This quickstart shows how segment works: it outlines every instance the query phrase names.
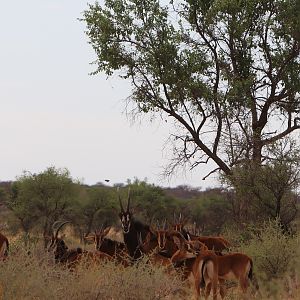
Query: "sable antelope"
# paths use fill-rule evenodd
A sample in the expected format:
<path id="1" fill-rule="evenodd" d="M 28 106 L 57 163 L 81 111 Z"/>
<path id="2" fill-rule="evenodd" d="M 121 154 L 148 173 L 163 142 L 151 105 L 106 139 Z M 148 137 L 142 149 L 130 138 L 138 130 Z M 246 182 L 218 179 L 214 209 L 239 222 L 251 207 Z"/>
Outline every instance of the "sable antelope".
<path id="1" fill-rule="evenodd" d="M 182 234 L 173 230 L 169 231 L 164 229 L 160 230 L 152 230 L 152 236 L 149 232 L 143 244 L 140 238 L 141 249 L 144 253 L 148 253 L 150 257 L 150 261 L 155 264 L 163 265 L 168 267 L 167 271 L 172 272 L 174 268 L 182 270 L 182 274 L 184 278 L 187 278 L 191 271 L 189 264 L 193 261 L 186 259 L 189 258 L 194 258 L 197 256 L 193 253 L 187 254 L 187 250 L 188 248 L 187 244 L 192 243 L 194 248 L 192 249 L 197 248 L 199 252 L 202 249 L 207 249 L 207 247 L 203 244 L 198 241 L 192 241 L 190 242 L 186 241 Z M 183 256 L 183 259 L 175 259 L 176 255 Z M 180 254 L 183 250 L 184 255 Z M 174 258 L 172 261 L 172 256 Z"/>
<path id="2" fill-rule="evenodd" d="M 222 254 L 220 253 L 225 250 L 229 250 L 230 244 L 227 240 L 222 237 L 218 237 L 202 236 L 192 236 L 188 234 L 188 239 L 193 240 L 197 240 L 206 245 L 209 250 L 213 250 L 214 251 L 218 254 Z"/>
<path id="3" fill-rule="evenodd" d="M 139 238 L 139 246 L 142 252 L 149 255 L 149 260 L 150 260 L 152 264 L 164 266 L 168 267 L 167 271 L 172 272 L 170 271 L 174 270 L 170 258 L 166 257 L 163 253 L 158 250 L 157 246 L 158 244 L 156 239 L 153 239 L 153 237 L 149 232 L 146 237 L 145 241 L 142 241 L 141 235 Z"/>
<path id="4" fill-rule="evenodd" d="M 172 263 L 178 266 L 181 264 L 183 265 L 183 272 L 184 278 L 188 278 L 192 274 L 194 280 L 195 298 L 197 300 L 200 296 L 200 288 L 208 287 L 206 290 L 205 299 L 207 299 L 209 295 L 212 287 L 213 291 L 213 299 L 216 300 L 217 298 L 218 269 L 218 264 L 216 258 L 216 254 L 212 251 L 202 250 L 198 256 L 194 253 L 192 253 L 184 249 L 179 249 L 171 258 Z"/>
<path id="5" fill-rule="evenodd" d="M 128 192 L 127 207 L 125 212 L 123 207 L 121 198 L 119 193 L 119 200 L 121 211 L 119 215 L 123 231 L 124 241 L 130 257 L 135 260 L 141 256 L 141 252 L 139 248 L 139 237 L 141 236 L 142 240 L 144 240 L 150 231 L 149 226 L 142 223 L 134 219 L 131 212 L 129 211 L 130 205 L 130 188 Z"/>
<path id="6" fill-rule="evenodd" d="M 225 296 L 226 290 L 224 284 L 224 280 L 233 280 L 238 281 L 243 293 L 246 293 L 250 280 L 255 286 L 257 290 L 259 287 L 253 275 L 253 263 L 250 257 L 241 253 L 231 253 L 220 256 L 210 250 L 200 252 L 200 253 L 195 260 L 193 268 L 198 272 L 194 273 L 196 292 L 198 296 L 200 292 L 197 288 L 199 281 L 202 287 L 206 285 L 206 290 L 205 294 L 207 299 L 210 293 L 212 285 L 215 298 L 215 272 L 217 272 L 219 283 L 220 281 L 220 294 L 223 300 Z M 173 256 L 171 261 L 180 261 L 191 256 L 187 251 L 182 251 Z"/>
<path id="7" fill-rule="evenodd" d="M 174 241 L 178 244 L 179 248 L 174 254 L 171 258 L 172 263 L 177 267 L 181 268 L 183 272 L 183 276 L 186 280 L 192 274 L 194 279 L 195 297 L 197 300 L 200 295 L 200 288 L 204 288 L 206 285 L 206 283 L 210 283 L 210 288 L 213 287 L 213 300 L 217 299 L 218 268 L 218 265 L 216 259 L 216 254 L 212 251 L 208 251 L 206 245 L 197 240 L 193 241 L 192 240 L 186 241 L 183 235 L 179 234 L 180 235 L 174 236 Z M 205 272 L 203 272 L 203 266 L 205 266 L 208 265 L 209 269 Z M 205 282 L 203 274 L 208 275 Z M 209 294 L 207 289 L 206 299 Z"/>
<path id="8" fill-rule="evenodd" d="M 55 235 L 52 231 L 52 236 L 50 244 L 47 251 L 54 251 L 55 261 L 57 263 L 61 263 L 66 264 L 69 268 L 74 267 L 74 265 L 83 259 L 87 259 L 91 261 L 98 262 L 104 259 L 112 260 L 111 256 L 105 253 L 98 251 L 94 252 L 84 251 L 80 248 L 73 249 L 69 249 L 63 239 L 58 237 L 59 230 L 66 224 L 70 222 L 65 221 L 61 223 L 56 230 Z"/>
<path id="9" fill-rule="evenodd" d="M 127 256 L 127 251 L 126 247 L 124 243 L 113 240 L 106 238 L 107 235 L 110 230 L 110 227 L 103 229 L 103 225 L 100 230 L 95 230 L 93 234 L 89 235 L 84 239 L 88 240 L 92 240 L 93 241 L 95 246 L 95 250 L 100 251 L 109 255 L 117 259 L 117 261 L 122 263 L 127 266 L 126 262 Z"/>
<path id="10" fill-rule="evenodd" d="M 243 293 L 247 293 L 246 292 L 249 286 L 250 280 L 255 286 L 258 290 L 258 285 L 253 275 L 253 263 L 252 259 L 248 256 L 244 254 L 240 253 L 230 253 L 220 256 L 216 256 L 217 261 L 218 265 L 218 275 L 220 283 L 221 283 L 225 280 L 234 280 L 239 282 L 239 285 Z M 221 284 L 220 292 L 222 298 L 224 298 L 226 291 L 224 285 Z M 208 289 L 208 294 L 210 291 Z"/>
<path id="11" fill-rule="evenodd" d="M 199 240 L 200 242 L 205 244 L 209 250 L 214 250 L 217 254 L 221 254 L 221 252 L 225 250 L 229 250 L 230 244 L 227 240 L 222 237 L 217 236 L 219 237 L 211 236 L 213 237 L 207 236 L 199 236 L 189 233 L 186 229 L 185 231 L 184 226 L 186 222 L 186 218 L 182 220 L 182 217 L 180 213 L 179 219 L 176 223 L 172 225 L 172 228 L 176 231 L 180 232 L 187 240 Z"/>
<path id="12" fill-rule="evenodd" d="M 188 232 L 184 229 L 184 227 L 188 219 L 185 217 L 183 218 L 181 213 L 179 214 L 179 218 L 177 219 L 175 214 L 174 212 L 173 225 L 171 222 L 170 225 L 173 230 L 180 232 L 187 240 L 187 236 Z"/>
<path id="13" fill-rule="evenodd" d="M 52 234 L 50 243 L 48 247 L 48 251 L 54 251 L 55 262 L 58 263 L 68 263 L 73 261 L 76 260 L 77 256 L 83 252 L 82 248 L 72 249 L 70 250 L 63 239 L 58 237 L 58 234 L 61 229 L 65 224 L 69 223 L 71 222 L 66 221 L 64 222 L 55 222 L 52 226 Z M 54 231 L 54 226 L 58 223 L 59 225 L 57 228 L 55 234 Z"/>
<path id="14" fill-rule="evenodd" d="M 9 242 L 7 238 L 2 234 L 0 232 L 0 260 L 4 260 L 8 255 L 9 247 Z"/>

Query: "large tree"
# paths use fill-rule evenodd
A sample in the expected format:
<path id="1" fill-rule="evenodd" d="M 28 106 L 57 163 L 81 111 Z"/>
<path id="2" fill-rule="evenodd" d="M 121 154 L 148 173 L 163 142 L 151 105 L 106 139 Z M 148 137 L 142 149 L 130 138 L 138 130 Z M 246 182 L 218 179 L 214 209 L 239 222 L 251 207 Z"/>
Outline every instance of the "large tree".
<path id="1" fill-rule="evenodd" d="M 83 18 L 86 23 L 89 42 L 95 51 L 97 68 L 94 73 L 105 72 L 109 77 L 117 72 L 122 78 L 130 81 L 132 85 L 132 93 L 130 97 L 137 111 L 172 118 L 179 127 L 173 136 L 175 143 L 175 154 L 173 166 L 189 163 L 192 168 L 210 159 L 214 161 L 218 169 L 228 175 L 232 174 L 233 166 L 248 159 L 259 165 L 268 157 L 268 146 L 300 129 L 300 101 L 299 97 L 300 85 L 300 2 L 296 0 L 200 0 L 172 1 L 149 0 L 145 1 L 129 0 L 106 0 L 102 6 L 97 2 L 86 10 Z"/>

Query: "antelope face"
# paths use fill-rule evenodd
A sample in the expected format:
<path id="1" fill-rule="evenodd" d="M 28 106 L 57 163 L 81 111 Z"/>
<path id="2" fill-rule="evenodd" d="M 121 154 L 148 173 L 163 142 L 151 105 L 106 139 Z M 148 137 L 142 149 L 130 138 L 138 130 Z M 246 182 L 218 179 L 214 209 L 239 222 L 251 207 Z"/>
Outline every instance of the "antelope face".
<path id="1" fill-rule="evenodd" d="M 157 230 L 156 232 L 158 244 L 159 249 L 161 250 L 165 248 L 167 240 L 167 231 L 165 230 Z"/>
<path id="2" fill-rule="evenodd" d="M 94 233 L 94 242 L 97 250 L 100 250 L 101 247 L 105 238 L 108 233 L 110 229 L 110 227 L 109 227 L 104 230 L 100 229 L 102 230 L 96 230 Z"/>
<path id="3" fill-rule="evenodd" d="M 95 231 L 94 240 L 95 247 L 98 251 L 100 249 L 103 242 L 104 237 L 103 239 L 102 235 Z"/>
<path id="4" fill-rule="evenodd" d="M 174 228 L 172 229 L 178 232 L 182 232 L 183 230 L 184 224 L 180 223 L 176 224 L 175 223 L 172 227 Z"/>
<path id="5" fill-rule="evenodd" d="M 56 242 L 56 247 L 54 253 L 55 259 L 59 259 L 60 258 L 65 254 L 68 249 L 68 248 L 65 243 L 63 239 L 57 239 Z"/>
<path id="6" fill-rule="evenodd" d="M 131 213 L 127 211 L 128 212 L 123 212 L 119 213 L 119 216 L 123 230 L 124 233 L 128 233 L 130 230 L 131 222 L 132 218 Z"/>
<path id="7" fill-rule="evenodd" d="M 47 247 L 48 252 L 53 251 L 55 249 L 57 242 L 57 237 L 56 239 L 53 235 L 50 239 L 50 241 Z"/>
<path id="8" fill-rule="evenodd" d="M 48 252 L 53 252 L 56 260 L 63 256 L 66 252 L 68 249 L 68 248 L 65 243 L 63 239 L 59 238 L 55 238 L 53 237 L 48 247 Z"/>

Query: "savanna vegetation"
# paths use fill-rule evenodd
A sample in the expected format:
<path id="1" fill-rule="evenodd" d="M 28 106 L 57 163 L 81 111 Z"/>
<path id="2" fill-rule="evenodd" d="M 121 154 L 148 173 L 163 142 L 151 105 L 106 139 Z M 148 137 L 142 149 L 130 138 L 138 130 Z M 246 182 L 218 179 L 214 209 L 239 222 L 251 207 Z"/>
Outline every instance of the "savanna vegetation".
<path id="1" fill-rule="evenodd" d="M 126 0 L 118 1 L 106 0 L 104 4 L 90 4 L 82 17 L 90 44 L 96 53 L 94 76 L 102 71 L 108 76 L 118 75 L 132 84 L 132 93 L 126 107 L 133 117 L 146 114 L 173 123 L 175 129 L 169 138 L 173 156 L 164 172 L 166 176 L 174 174 L 178 168 L 199 168 L 210 160 L 216 165 L 203 179 L 216 172 L 223 188 L 203 190 L 186 186 L 167 189 L 136 179 L 112 187 L 101 183 L 94 186 L 86 186 L 73 179 L 68 170 L 51 167 L 38 174 L 24 173 L 13 182 L 1 184 L 0 201 L 2 231 L 12 240 L 8 259 L 0 265 L 0 294 L 6 299 L 59 299 L 68 297 L 79 299 L 189 299 L 192 291 L 178 273 L 171 275 L 147 262 L 147 258 L 126 268 L 110 261 L 98 266 L 86 267 L 83 263 L 73 272 L 54 262 L 53 256 L 45 251 L 52 233 L 52 225 L 59 221 L 69 221 L 64 240 L 70 245 L 85 247 L 86 236 L 102 226 L 113 226 L 116 239 L 123 239 L 118 215 L 120 208 L 117 189 L 119 187 L 121 197 L 125 199 L 129 186 L 131 190 L 131 213 L 145 224 L 152 226 L 158 221 L 174 223 L 174 216 L 183 216 L 185 230 L 191 234 L 225 237 L 231 244 L 230 251 L 238 251 L 252 258 L 259 291 L 248 297 L 260 299 L 300 299 L 299 276 L 300 265 L 299 222 L 300 144 L 298 134 L 300 127 L 300 3 L 295 0 L 186 0 L 170 1 L 150 0 L 146 1 Z M 229 288 L 226 299 L 241 299 L 235 289 Z"/>
<path id="2" fill-rule="evenodd" d="M 137 179 L 113 186 L 104 185 L 100 183 L 94 186 L 83 185 L 72 178 L 68 171 L 51 167 L 40 174 L 32 174 L 26 172 L 11 183 L 1 183 L 1 220 L 2 230 L 10 239 L 9 259 L 0 265 L 0 280 L 4 293 L 4 299 L 18 299 L 49 298 L 60 299 L 69 295 L 76 299 L 113 299 L 121 297 L 123 299 L 188 299 L 193 293 L 188 283 L 180 278 L 180 273 L 169 275 L 165 273 L 164 268 L 149 264 L 144 259 L 138 264 L 127 268 L 109 261 L 100 265 L 87 266 L 82 262 L 75 273 L 54 262 L 53 253 L 45 251 L 54 221 L 71 221 L 64 233 L 64 239 L 69 247 L 80 247 L 91 249 L 91 245 L 86 244 L 84 237 L 102 226 L 113 226 L 112 239 L 122 240 L 122 233 L 118 216 L 120 209 L 118 198 L 118 188 L 122 197 L 126 199 L 129 186 L 132 194 L 131 206 L 134 216 L 145 223 L 154 225 L 165 220 L 172 224 L 181 214 L 182 219 L 186 219 L 185 228 L 192 233 L 213 236 L 222 235 L 232 243 L 232 251 L 244 252 L 253 259 L 255 273 L 260 286 L 258 299 L 295 298 L 299 297 L 298 281 L 300 261 L 298 226 L 299 217 L 296 213 L 287 228 L 282 226 L 282 221 L 263 211 L 251 220 L 248 215 L 243 214 L 235 208 L 239 203 L 241 207 L 244 201 L 238 202 L 239 194 L 230 188 L 202 190 L 186 186 L 166 189 Z M 283 205 L 287 205 L 291 199 L 295 199 L 295 210 L 299 205 L 299 200 L 295 191 L 289 190 Z M 239 299 L 236 289 L 230 288 L 226 299 Z M 268 197 L 273 198 L 271 191 Z"/>

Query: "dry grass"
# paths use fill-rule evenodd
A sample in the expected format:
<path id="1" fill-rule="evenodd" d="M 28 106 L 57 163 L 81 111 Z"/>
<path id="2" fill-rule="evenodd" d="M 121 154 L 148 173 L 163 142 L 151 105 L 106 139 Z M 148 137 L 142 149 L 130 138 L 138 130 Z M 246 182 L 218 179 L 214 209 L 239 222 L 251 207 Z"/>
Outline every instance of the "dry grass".
<path id="1" fill-rule="evenodd" d="M 29 254 L 15 245 L 13 250 L 8 260 L 0 264 L 0 284 L 2 292 L 2 298 L 6 300 L 21 299 L 64 299 L 130 299 L 134 300 L 149 299 L 157 300 L 162 299 L 183 299 L 189 291 L 177 276 L 171 276 L 167 275 L 163 268 L 154 267 L 147 264 L 146 261 L 142 261 L 137 265 L 125 268 L 112 262 L 106 262 L 100 265 L 87 267 L 84 262 L 79 265 L 75 271 L 71 271 L 59 265 L 55 265 L 51 255 L 44 252 L 42 248 L 36 246 Z"/>
<path id="2" fill-rule="evenodd" d="M 46 253 L 39 243 L 30 245 L 30 253 L 24 250 L 23 241 L 11 239 L 12 243 L 9 259 L 4 262 L 0 262 L 0 300 L 28 299 L 64 299 L 107 299 L 146 300 L 173 299 L 192 299 L 193 292 L 188 282 L 182 282 L 179 275 L 168 274 L 164 268 L 149 265 L 146 258 L 136 265 L 125 268 L 112 262 L 105 262 L 100 265 L 88 266 L 83 262 L 72 272 L 60 265 L 55 265 L 52 253 Z M 299 273 L 300 267 L 300 252 L 299 241 L 297 237 L 290 238 L 276 234 L 272 224 L 268 227 L 262 228 L 262 233 L 254 237 L 246 243 L 242 244 L 236 249 L 251 256 L 254 261 L 254 269 L 260 284 L 260 294 L 256 295 L 255 299 L 300 299 Z M 237 300 L 243 299 L 234 285 L 228 291 L 226 299 Z M 254 299 L 254 295 L 250 293 L 245 299 Z M 268 263 L 276 269 L 271 272 Z M 69 238 L 68 245 L 73 244 Z"/>

